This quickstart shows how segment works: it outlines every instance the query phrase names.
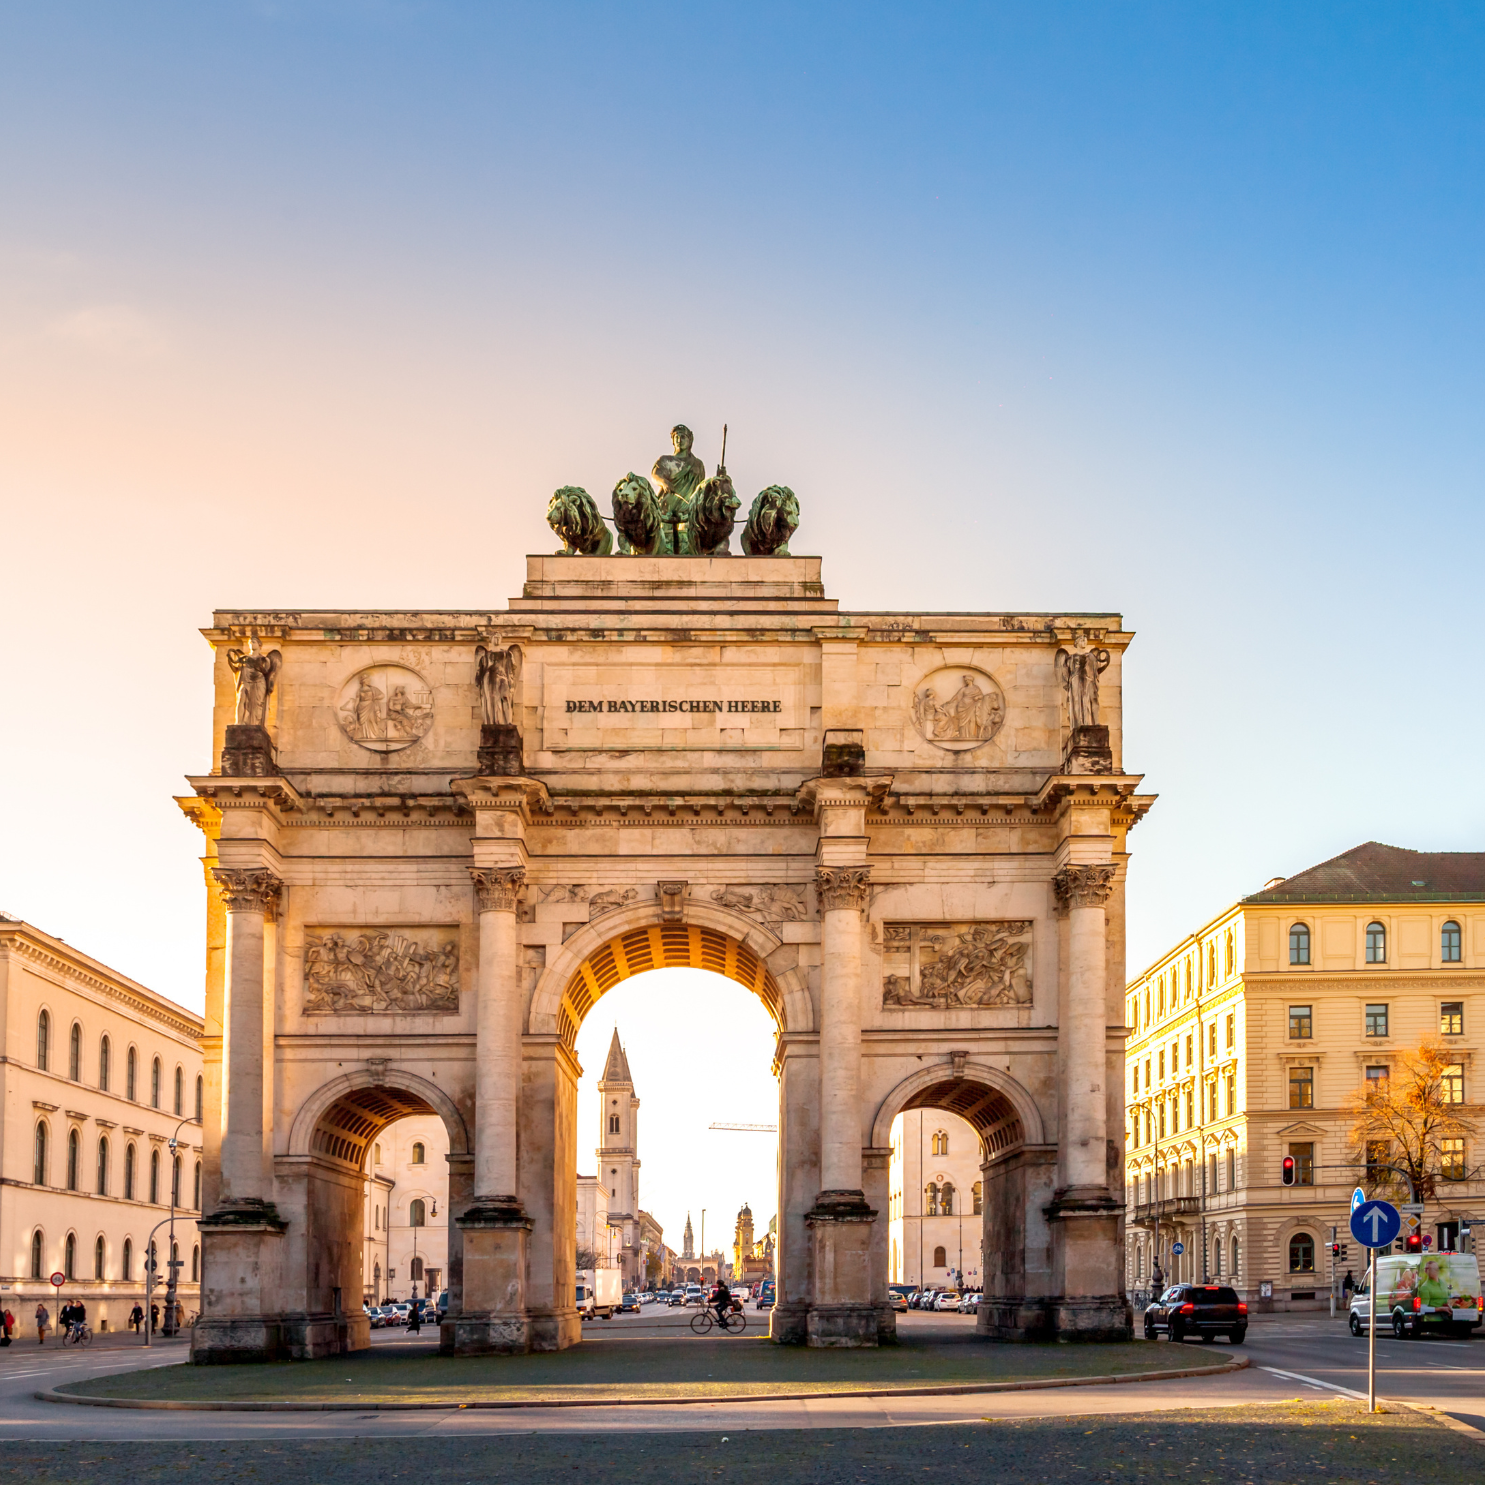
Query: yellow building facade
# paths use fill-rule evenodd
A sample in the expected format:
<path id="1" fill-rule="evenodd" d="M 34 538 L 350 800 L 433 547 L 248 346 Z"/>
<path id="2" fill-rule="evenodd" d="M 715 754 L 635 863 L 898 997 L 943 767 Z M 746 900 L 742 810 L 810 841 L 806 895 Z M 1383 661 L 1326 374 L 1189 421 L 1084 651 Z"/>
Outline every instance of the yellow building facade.
<path id="1" fill-rule="evenodd" d="M 1352 1162 L 1346 1100 L 1370 1079 L 1386 1078 L 1400 1058 L 1427 1036 L 1457 1052 L 1450 1087 L 1466 1107 L 1480 1102 L 1472 1054 L 1485 1018 L 1485 853 L 1423 853 L 1371 842 L 1244 898 L 1181 941 L 1128 985 L 1126 997 L 1126 1281 L 1135 1294 L 1150 1289 L 1156 1262 L 1165 1281 L 1217 1279 L 1233 1284 L 1257 1309 L 1326 1303 L 1332 1281 L 1331 1229 L 1347 1247 L 1334 1272 L 1359 1274 L 1366 1256 L 1346 1230 L 1351 1194 L 1364 1175 Z M 1444 1182 L 1422 1218 L 1435 1246 L 1454 1246 L 1471 1216 L 1485 1220 L 1485 1182 Z M 1480 1165 L 1481 1151 L 1465 1148 L 1444 1152 L 1447 1160 L 1465 1174 Z M 1296 1159 L 1297 1184 L 1282 1185 L 1284 1156 Z"/>

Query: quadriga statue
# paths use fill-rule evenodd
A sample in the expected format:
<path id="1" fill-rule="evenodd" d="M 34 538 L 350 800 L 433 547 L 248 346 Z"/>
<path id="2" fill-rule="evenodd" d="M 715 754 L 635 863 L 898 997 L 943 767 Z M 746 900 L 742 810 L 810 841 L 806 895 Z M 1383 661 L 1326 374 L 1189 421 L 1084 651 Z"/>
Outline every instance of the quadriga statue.
<path id="1" fill-rule="evenodd" d="M 687 522 L 691 555 L 730 555 L 730 535 L 740 503 L 735 493 L 731 479 L 724 472 L 703 481 L 689 507 Z"/>
<path id="2" fill-rule="evenodd" d="M 609 555 L 612 549 L 612 538 L 594 501 L 582 488 L 569 486 L 558 489 L 551 498 L 547 514 L 548 523 L 565 544 L 559 555 Z"/>
<path id="3" fill-rule="evenodd" d="M 741 540 L 744 553 L 748 555 L 789 556 L 788 541 L 798 527 L 800 512 L 797 498 L 789 487 L 772 485 L 760 492 L 753 502 Z"/>
<path id="4" fill-rule="evenodd" d="M 649 556 L 669 554 L 661 502 L 649 479 L 630 471 L 614 488 L 612 500 L 614 525 L 618 533 L 620 553 Z"/>

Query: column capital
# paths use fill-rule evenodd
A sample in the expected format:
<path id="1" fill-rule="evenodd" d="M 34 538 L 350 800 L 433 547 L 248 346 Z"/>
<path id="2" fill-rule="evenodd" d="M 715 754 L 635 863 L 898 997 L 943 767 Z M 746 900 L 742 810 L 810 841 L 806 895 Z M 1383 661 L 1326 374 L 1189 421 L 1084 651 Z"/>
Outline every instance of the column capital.
<path id="1" fill-rule="evenodd" d="M 816 888 L 821 910 L 846 909 L 860 911 L 866 907 L 869 891 L 870 866 L 835 867 L 817 866 L 816 871 Z"/>
<path id="2" fill-rule="evenodd" d="M 1071 865 L 1063 867 L 1052 879 L 1059 910 L 1065 912 L 1072 908 L 1103 907 L 1112 891 L 1116 870 L 1113 864 Z"/>
<path id="3" fill-rule="evenodd" d="M 211 870 L 228 912 L 262 912 L 271 922 L 277 915 L 283 884 L 277 876 L 268 870 L 216 867 Z"/>
<path id="4" fill-rule="evenodd" d="M 470 873 L 475 889 L 480 911 L 515 911 L 524 895 L 526 884 L 526 873 L 524 867 L 470 868 Z"/>

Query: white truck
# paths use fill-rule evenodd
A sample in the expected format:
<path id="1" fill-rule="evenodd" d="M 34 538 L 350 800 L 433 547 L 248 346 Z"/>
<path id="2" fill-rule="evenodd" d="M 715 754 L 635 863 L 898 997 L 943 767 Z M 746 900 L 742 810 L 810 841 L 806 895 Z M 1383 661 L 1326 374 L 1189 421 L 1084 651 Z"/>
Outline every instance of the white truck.
<path id="1" fill-rule="evenodd" d="M 576 1298 L 577 1309 L 583 1318 L 610 1317 L 619 1309 L 623 1295 L 623 1274 L 618 1267 L 581 1270 L 577 1272 Z"/>

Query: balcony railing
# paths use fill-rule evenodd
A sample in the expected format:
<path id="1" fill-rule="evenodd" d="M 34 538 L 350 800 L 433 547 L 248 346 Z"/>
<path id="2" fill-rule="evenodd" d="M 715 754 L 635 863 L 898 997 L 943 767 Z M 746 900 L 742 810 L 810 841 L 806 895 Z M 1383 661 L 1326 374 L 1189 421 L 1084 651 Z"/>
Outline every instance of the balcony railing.
<path id="1" fill-rule="evenodd" d="M 1177 1216 L 1198 1214 L 1201 1209 L 1201 1199 L 1196 1196 L 1167 1197 L 1155 1202 L 1138 1204 L 1131 1209 L 1128 1221 L 1135 1224 L 1143 1224 Z"/>

